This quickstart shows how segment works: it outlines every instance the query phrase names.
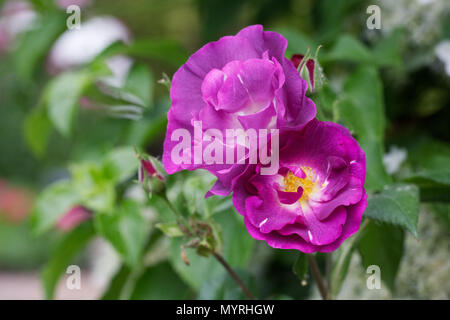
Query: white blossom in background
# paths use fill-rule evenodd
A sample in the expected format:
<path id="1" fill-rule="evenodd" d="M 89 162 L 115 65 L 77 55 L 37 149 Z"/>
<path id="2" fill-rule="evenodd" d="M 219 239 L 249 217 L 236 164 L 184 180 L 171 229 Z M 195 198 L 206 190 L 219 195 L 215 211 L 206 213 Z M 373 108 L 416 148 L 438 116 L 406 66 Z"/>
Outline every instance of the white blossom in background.
<path id="1" fill-rule="evenodd" d="M 441 42 L 435 47 L 435 53 L 438 58 L 443 62 L 445 69 L 445 71 L 449 77 L 450 75 L 450 40 L 446 40 Z"/>
<path id="2" fill-rule="evenodd" d="M 119 268 L 121 262 L 119 256 L 113 247 L 105 240 L 103 238 L 97 237 L 89 246 L 90 265 L 89 272 L 89 279 L 93 286 L 103 291 L 107 286 L 109 282 Z"/>
<path id="3" fill-rule="evenodd" d="M 127 42 L 131 39 L 128 29 L 116 18 L 104 16 L 105 17 L 95 17 L 81 24 L 81 29 L 68 30 L 59 37 L 50 51 L 49 60 L 49 68 L 52 73 L 57 72 L 82 65 L 92 60 L 97 55 L 114 42 L 119 41 Z"/>
<path id="4" fill-rule="evenodd" d="M 384 155 L 383 158 L 383 163 L 388 174 L 393 174 L 397 172 L 404 161 L 406 160 L 407 156 L 407 150 L 403 148 L 400 148 L 396 146 L 392 146 L 389 150 L 389 152 Z"/>
<path id="5" fill-rule="evenodd" d="M 401 27 L 407 28 L 408 36 L 412 43 L 420 45 L 425 45 L 433 43 L 440 36 L 442 22 L 450 11 L 450 1 L 446 0 L 381 0 L 373 2 L 381 7 L 381 21 L 382 26 L 381 31 L 384 33 L 389 33 L 394 29 Z"/>
<path id="6" fill-rule="evenodd" d="M 5 3 L 0 12 L 0 52 L 8 50 L 11 46 L 18 35 L 31 29 L 37 16 L 35 12 L 32 9 L 28 2 L 22 1 L 9 1 Z"/>
<path id="7" fill-rule="evenodd" d="M 104 77 L 101 79 L 104 84 L 111 87 L 121 88 L 125 83 L 129 71 L 133 63 L 132 59 L 126 56 L 122 55 L 118 55 L 107 59 L 106 63 L 108 67 L 111 71 L 113 75 Z"/>
<path id="8" fill-rule="evenodd" d="M 33 28 L 35 24 L 34 23 L 39 17 L 28 1 L 17 0 L 11 0 L 4 3 L 4 4 L 0 11 L 0 52 L 2 52 L 10 49 L 14 42 L 17 36 Z M 71 5 L 76 5 L 80 7 L 84 7 L 92 1 L 90 0 L 55 0 L 56 5 L 62 9 L 65 9 Z"/>

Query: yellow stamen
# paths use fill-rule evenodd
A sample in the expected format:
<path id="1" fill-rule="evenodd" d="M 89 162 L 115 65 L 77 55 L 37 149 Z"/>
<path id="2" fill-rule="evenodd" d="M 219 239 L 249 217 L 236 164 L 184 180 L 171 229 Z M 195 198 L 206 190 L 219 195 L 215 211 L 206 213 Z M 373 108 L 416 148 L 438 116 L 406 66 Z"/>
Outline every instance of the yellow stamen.
<path id="1" fill-rule="evenodd" d="M 298 200 L 301 202 L 309 199 L 312 193 L 316 192 L 317 183 L 318 178 L 313 169 L 309 167 L 301 167 L 301 168 L 307 176 L 304 178 L 300 178 L 296 176 L 290 171 L 289 171 L 284 178 L 285 192 L 297 192 L 298 187 L 302 186 L 303 192 L 302 197 Z"/>

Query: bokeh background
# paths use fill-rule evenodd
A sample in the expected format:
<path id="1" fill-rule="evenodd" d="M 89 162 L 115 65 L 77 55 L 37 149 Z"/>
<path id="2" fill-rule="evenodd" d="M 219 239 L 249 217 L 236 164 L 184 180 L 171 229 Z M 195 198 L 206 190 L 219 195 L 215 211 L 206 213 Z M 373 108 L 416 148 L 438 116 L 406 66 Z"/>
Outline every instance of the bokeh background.
<path id="1" fill-rule="evenodd" d="M 136 146 L 155 156 L 161 156 L 169 100 L 167 87 L 157 82 L 165 73 L 170 78 L 187 57 L 207 42 L 232 34 L 251 24 L 263 24 L 265 29 L 281 32 L 289 40 L 288 55 L 313 51 L 321 44 L 318 57 L 323 69 L 323 90 L 327 90 L 329 100 L 314 101 L 322 108 L 324 119 L 336 116 L 337 101 L 345 100 L 345 82 L 360 66 L 369 65 L 379 74 L 382 94 L 380 98 L 385 115 L 383 162 L 388 175 L 400 180 L 424 169 L 438 173 L 434 180 L 440 188 L 422 188 L 418 238 L 405 232 L 400 251 L 394 258 L 394 279 L 380 290 L 368 290 L 365 285 L 366 273 L 357 254 L 353 255 L 348 275 L 339 298 L 448 299 L 450 294 L 450 226 L 448 185 L 450 170 L 450 2 L 445 0 L 401 0 L 397 1 L 325 0 L 318 1 L 240 0 L 217 1 L 205 0 L 138 0 L 36 1 L 0 1 L 0 299 L 43 299 L 45 295 L 42 271 L 66 238 L 71 227 L 58 226 L 36 235 L 32 214 L 37 197 L 47 185 L 78 172 L 85 186 L 90 184 L 83 175 L 97 169 L 88 165 L 99 163 L 117 147 Z M 146 255 L 145 266 L 152 266 L 151 271 L 139 274 L 137 285 L 115 296 L 112 288 L 127 271 L 123 264 L 122 252 L 103 237 L 95 236 L 71 261 L 82 267 L 82 290 L 69 290 L 62 279 L 56 289 L 55 298 L 66 299 L 131 298 L 240 298 L 238 290 L 219 271 L 206 285 L 201 282 L 201 267 L 192 274 L 184 268 L 177 252 L 172 254 L 167 240 L 156 236 L 154 248 Z M 226 236 L 235 241 L 239 252 L 233 263 L 261 296 L 269 298 L 319 298 L 312 285 L 301 286 L 291 269 L 296 256 L 295 252 L 270 249 L 263 243 L 252 241 L 244 231 Z M 59 114 L 56 129 L 39 112 L 54 79 L 63 84 L 60 73 L 88 64 L 115 41 L 123 41 L 133 48 L 128 51 L 118 45 L 116 55 L 108 53 L 108 67 L 114 72 L 106 76 L 100 73 L 86 91 L 83 84 L 70 82 L 59 98 L 63 100 L 82 87 L 84 91 L 70 120 Z M 132 103 L 123 92 L 114 88 L 123 84 L 133 62 L 143 66 L 143 77 L 137 79 L 140 103 Z M 67 35 L 65 8 L 73 2 L 81 6 L 81 36 Z M 142 188 L 132 181 L 120 181 L 113 186 L 117 198 L 143 199 Z M 367 6 L 377 4 L 381 10 L 381 30 L 371 30 L 366 27 Z M 103 196 L 112 189 L 98 187 L 109 182 L 98 173 L 88 176 L 97 182 L 97 192 Z M 236 227 L 220 217 L 223 229 Z M 373 101 L 369 87 L 363 103 Z M 155 204 L 145 206 L 148 211 L 158 211 Z M 84 239 L 72 239 L 72 243 L 81 243 Z M 154 212 L 149 212 L 148 219 L 154 219 Z M 170 214 L 162 209 L 157 214 Z"/>

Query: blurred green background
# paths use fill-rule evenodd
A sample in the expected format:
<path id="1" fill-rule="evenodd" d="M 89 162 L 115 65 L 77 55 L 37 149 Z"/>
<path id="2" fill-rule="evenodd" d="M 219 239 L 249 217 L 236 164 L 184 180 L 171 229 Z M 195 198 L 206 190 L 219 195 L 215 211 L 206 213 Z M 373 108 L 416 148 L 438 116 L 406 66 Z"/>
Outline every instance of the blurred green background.
<path id="1" fill-rule="evenodd" d="M 235 0 L 222 1 L 204 0 L 92 0 L 81 8 L 81 23 L 99 16 L 112 16 L 121 21 L 129 33 L 128 47 L 112 46 L 92 61 L 71 69 L 84 83 L 67 81 L 67 90 L 54 97 L 69 101 L 67 92 L 80 91 L 74 106 L 68 101 L 71 117 L 40 114 L 44 104 L 52 105 L 52 91 L 65 80 L 50 70 L 49 53 L 57 38 L 67 30 L 65 19 L 70 15 L 50 1 L 30 1 L 27 9 L 35 13 L 34 23 L 5 40 L 0 32 L 0 199 L 0 298 L 44 298 L 38 276 L 67 238 L 67 232 L 46 227 L 40 236 L 31 231 L 36 226 L 30 217 L 34 201 L 50 183 L 72 176 L 77 187 L 92 190 L 89 200 L 93 208 L 117 210 L 129 198 L 140 202 L 146 221 L 170 214 L 153 199 L 143 205 L 140 190 L 135 182 L 137 165 L 131 164 L 131 173 L 124 179 L 112 173 L 104 173 L 106 164 L 118 147 L 138 147 L 155 156 L 161 156 L 169 100 L 167 87 L 156 82 L 166 73 L 170 78 L 188 56 L 207 42 L 232 34 L 251 24 L 263 24 L 265 29 L 281 32 L 289 42 L 287 57 L 321 47 L 318 56 L 322 69 L 322 92 L 312 96 L 318 107 L 321 120 L 339 121 L 349 127 L 363 145 L 372 162 L 368 176 L 369 190 L 376 192 L 388 181 L 413 181 L 419 186 L 421 199 L 418 240 L 409 234 L 402 234 L 398 253 L 384 257 L 390 269 L 386 289 L 370 291 L 365 288 L 365 273 L 356 254 L 351 261 L 349 277 L 339 298 L 449 298 L 450 286 L 449 233 L 450 129 L 450 2 L 443 0 L 405 0 L 399 1 L 323 0 L 319 1 Z M 76 293 L 59 288 L 56 298 L 242 298 L 241 293 L 209 259 L 189 254 L 191 268 L 184 266 L 179 256 L 179 239 L 168 240 L 158 231 L 152 231 L 152 245 L 139 272 L 122 263 L 128 259 L 127 243 L 119 245 L 100 227 L 102 238 L 89 239 L 90 243 L 80 254 L 70 256 L 70 261 L 79 263 L 89 276 L 82 279 L 88 284 Z M 318 297 L 309 282 L 303 288 L 291 270 L 297 256 L 295 252 L 271 249 L 249 237 L 240 221 L 229 221 L 221 215 L 217 220 L 224 232 L 226 256 L 261 298 L 297 298 Z M 135 81 L 138 92 L 132 92 L 144 103 L 132 104 L 124 90 L 100 91 L 96 85 L 105 74 L 103 61 L 115 54 L 128 56 L 145 69 Z M 365 23 L 370 15 L 366 10 L 373 3 L 381 8 L 381 30 L 369 30 Z M 6 30 L 10 11 L 3 9 L 0 18 L 0 30 Z M 200 183 L 199 193 L 208 188 L 202 175 L 183 183 Z M 78 103 L 82 96 L 97 101 L 93 108 L 83 107 Z M 379 137 L 366 136 L 360 126 L 382 131 Z M 125 104 L 133 107 L 122 113 L 108 108 Z M 47 278 L 46 293 L 54 285 Z M 7 1 L 0 1 L 0 7 L 6 8 Z M 140 280 L 127 286 L 133 277 Z M 126 289 L 115 292 L 114 286 Z"/>

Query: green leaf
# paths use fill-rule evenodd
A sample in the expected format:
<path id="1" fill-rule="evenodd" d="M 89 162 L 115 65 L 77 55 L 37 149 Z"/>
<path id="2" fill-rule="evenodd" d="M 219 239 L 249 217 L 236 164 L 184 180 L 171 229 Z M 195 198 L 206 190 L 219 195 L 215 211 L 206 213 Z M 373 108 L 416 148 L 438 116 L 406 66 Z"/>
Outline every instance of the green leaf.
<path id="1" fill-rule="evenodd" d="M 100 212 L 95 215 L 95 225 L 99 233 L 107 240 L 108 240 L 129 266 L 136 266 L 140 261 L 147 238 L 149 234 L 149 224 L 143 216 L 139 204 L 130 200 L 125 200 L 121 205 L 110 212 Z"/>
<path id="2" fill-rule="evenodd" d="M 359 63 L 375 63 L 375 60 L 372 54 L 368 48 L 358 40 L 349 35 L 341 35 L 336 42 L 336 43 L 328 54 L 323 57 L 323 60 L 341 60 Z"/>
<path id="3" fill-rule="evenodd" d="M 80 98 L 85 88 L 89 85 L 91 78 L 89 74 L 85 71 L 77 71 L 75 72 L 67 72 L 60 75 L 53 79 L 45 90 L 45 100 L 47 104 L 49 118 L 60 133 L 67 137 L 72 133 L 74 120 L 76 116 Z"/>
<path id="4" fill-rule="evenodd" d="M 228 274 L 223 274 L 205 281 L 199 291 L 197 298 L 199 300 L 244 300 L 249 298 L 243 293 L 241 288 L 232 280 Z M 235 270 L 239 277 L 254 295 L 257 292 L 254 280 L 250 273 L 242 270 Z"/>
<path id="5" fill-rule="evenodd" d="M 135 287 L 130 299 L 137 300 L 177 300 L 189 298 L 190 290 L 173 270 L 171 265 L 166 261 L 153 266 L 148 267 L 141 276 L 137 279 Z"/>
<path id="6" fill-rule="evenodd" d="M 199 214 L 203 214 L 205 209 L 205 203 L 204 198 L 206 191 L 204 180 L 201 176 L 192 175 L 192 176 L 187 177 L 184 183 L 182 191 L 184 198 L 186 202 L 185 204 L 190 214 L 198 213 Z"/>
<path id="7" fill-rule="evenodd" d="M 44 285 L 45 295 L 47 299 L 53 299 L 54 294 L 54 290 L 61 276 L 79 252 L 82 250 L 95 234 L 92 222 L 86 222 L 81 224 L 67 235 L 62 241 L 53 253 L 51 258 L 42 271 L 42 280 Z"/>
<path id="8" fill-rule="evenodd" d="M 308 48 L 316 48 L 317 44 L 309 37 L 303 33 L 297 31 L 292 29 L 286 28 L 280 28 L 276 30 L 276 31 L 282 34 L 286 38 L 288 42 L 288 46 L 287 50 L 289 55 L 296 54 L 305 54 Z M 290 56 L 287 57 L 290 58 Z"/>
<path id="9" fill-rule="evenodd" d="M 208 280 L 225 273 L 225 270 L 222 266 L 213 256 L 205 257 L 197 255 L 194 249 L 185 249 L 186 256 L 190 264 L 186 265 L 181 258 L 181 245 L 185 242 L 180 238 L 171 238 L 171 241 L 169 255 L 169 261 L 174 269 L 183 280 L 194 290 L 199 290 L 203 283 Z"/>
<path id="10" fill-rule="evenodd" d="M 409 184 L 394 184 L 392 185 L 387 185 L 381 192 L 370 197 L 364 214 L 368 217 L 377 220 L 390 223 L 405 228 L 417 238 L 417 226 L 419 211 L 419 190 L 415 185 Z"/>
<path id="11" fill-rule="evenodd" d="M 446 203 L 432 203 L 434 204 L 430 204 L 431 211 L 437 216 L 438 216 L 448 229 L 450 230 L 450 204 Z"/>
<path id="12" fill-rule="evenodd" d="M 372 67 L 360 67 L 347 79 L 344 85 L 344 98 L 338 102 L 339 112 L 344 124 L 354 132 L 358 141 L 366 154 L 367 168 L 367 174 L 365 187 L 370 190 L 381 190 L 385 184 L 391 183 L 391 178 L 387 175 L 382 161 L 385 124 L 385 118 L 382 88 L 382 84 L 376 69 Z"/>
<path id="13" fill-rule="evenodd" d="M 86 162 L 88 163 L 75 164 L 70 167 L 72 175 L 73 184 L 78 193 L 81 204 L 95 211 L 105 211 L 110 210 L 113 208 L 116 197 L 115 188 L 115 174 L 107 167 L 100 165 L 102 164 Z"/>
<path id="14" fill-rule="evenodd" d="M 139 162 L 132 147 L 130 146 L 124 146 L 113 149 L 106 157 L 104 161 L 105 166 L 112 171 L 114 179 L 113 180 L 120 183 L 128 179 L 135 174 L 139 166 Z"/>
<path id="15" fill-rule="evenodd" d="M 253 252 L 255 241 L 248 233 L 245 227 L 242 216 L 237 213 L 233 206 L 228 209 L 214 215 L 214 220 L 221 226 L 223 237 L 223 255 L 230 266 L 234 267 L 243 268 L 247 267 L 249 261 Z"/>
<path id="16" fill-rule="evenodd" d="M 149 58 L 161 61 L 177 67 L 186 62 L 186 61 L 189 56 L 185 50 L 176 42 L 171 40 L 139 40 L 127 45 L 121 42 L 116 42 L 104 50 L 96 59 L 96 60 L 120 54 L 143 58 Z"/>
<path id="17" fill-rule="evenodd" d="M 46 188 L 39 196 L 36 201 L 34 209 L 32 213 L 31 221 L 33 230 L 36 234 L 40 234 L 52 228 L 59 218 L 71 208 L 78 203 L 79 197 L 70 181 L 64 180 L 55 183 Z"/>
<path id="18" fill-rule="evenodd" d="M 293 271 L 294 273 L 298 278 L 301 282 L 306 281 L 306 280 L 308 276 L 308 269 L 309 271 L 308 264 L 308 260 L 306 254 L 302 253 L 299 253 L 295 262 L 293 266 Z"/>
<path id="19" fill-rule="evenodd" d="M 16 66 L 18 75 L 25 81 L 30 81 L 34 71 L 45 56 L 53 43 L 57 38 L 66 28 L 65 15 L 59 11 L 49 13 L 37 19 L 37 27 L 32 29 L 25 34 L 22 38 L 17 49 L 15 50 L 13 58 Z"/>
<path id="20" fill-rule="evenodd" d="M 178 237 L 183 236 L 183 233 L 179 226 L 176 222 L 167 222 L 165 223 L 159 223 L 155 225 L 157 227 L 156 228 L 160 229 L 163 233 L 169 237 Z"/>
<path id="21" fill-rule="evenodd" d="M 433 169 L 423 169 L 413 174 L 404 180 L 408 181 L 420 183 L 429 183 L 433 182 L 437 185 L 443 185 L 450 186 L 450 170 L 447 168 L 439 168 Z"/>
<path id="22" fill-rule="evenodd" d="M 330 284 L 331 288 L 330 295 L 333 299 L 334 298 L 338 297 L 340 290 L 345 279 L 347 275 L 351 260 L 351 259 L 356 248 L 359 240 L 361 236 L 365 231 L 370 220 L 366 219 L 362 224 L 357 234 L 356 234 L 342 244 L 337 251 L 337 256 L 335 260 L 331 271 L 330 278 Z"/>
<path id="23" fill-rule="evenodd" d="M 383 36 L 373 49 L 373 54 L 378 65 L 384 66 L 403 67 L 402 51 L 404 48 L 404 44 L 405 34 L 404 30 L 396 29 L 391 31 L 389 35 Z"/>
<path id="24" fill-rule="evenodd" d="M 366 229 L 362 235 L 358 245 L 358 250 L 361 256 L 363 266 L 366 270 L 370 265 L 376 265 L 380 267 L 382 281 L 387 285 L 391 292 L 395 292 L 395 281 L 403 253 L 404 237 L 404 233 L 401 228 L 385 223 L 381 223 L 374 221 L 370 221 Z"/>
<path id="25" fill-rule="evenodd" d="M 24 136 L 25 140 L 33 153 L 38 157 L 43 156 L 47 145 L 48 140 L 52 130 L 52 126 L 48 118 L 44 108 L 37 107 L 30 112 L 27 116 L 24 122 Z"/>
<path id="26" fill-rule="evenodd" d="M 131 269 L 126 264 L 122 264 L 118 271 L 116 273 L 111 280 L 108 287 L 103 294 L 101 300 L 117 300 L 121 299 L 121 295 L 124 288 L 129 280 L 131 273 Z"/>
<path id="27" fill-rule="evenodd" d="M 252 254 L 255 241 L 247 232 L 242 219 L 235 211 L 229 208 L 214 215 L 215 223 L 212 223 L 213 228 L 218 227 L 223 232 L 217 231 L 223 235 L 222 255 L 230 266 L 234 268 L 246 268 Z M 186 242 L 179 238 L 171 238 L 170 260 L 175 270 L 179 273 L 180 277 L 194 289 L 198 290 L 206 280 L 211 279 L 225 272 L 224 268 L 212 256 L 206 257 L 198 256 L 193 249 L 185 249 L 185 253 L 190 264 L 188 267 L 181 259 L 181 245 Z"/>
<path id="28" fill-rule="evenodd" d="M 150 106 L 153 98 L 154 82 L 154 78 L 147 65 L 136 63 L 131 69 L 126 80 L 123 90 L 124 98 L 125 100 L 134 102 L 139 105 L 146 107 Z"/>
<path id="29" fill-rule="evenodd" d="M 450 148 L 447 143 L 426 138 L 419 140 L 409 151 L 408 161 L 412 168 L 412 173 L 403 180 L 416 184 L 419 188 L 421 201 L 439 201 L 450 202 Z"/>
<path id="30" fill-rule="evenodd" d="M 316 25 L 317 31 L 315 37 L 320 39 L 321 42 L 325 42 L 330 41 L 338 37 L 339 34 L 342 34 L 344 29 L 348 29 L 348 17 L 353 15 L 355 12 L 361 13 L 365 11 L 366 9 L 365 3 L 358 0 L 335 0 L 333 1 L 320 1 L 314 4 L 314 14 L 320 23 Z"/>
<path id="31" fill-rule="evenodd" d="M 415 177 L 406 180 L 409 182 L 413 182 L 419 187 L 420 191 L 420 202 L 450 202 L 450 185 L 440 184 L 435 182 L 431 180 L 419 178 L 420 177 Z"/>

